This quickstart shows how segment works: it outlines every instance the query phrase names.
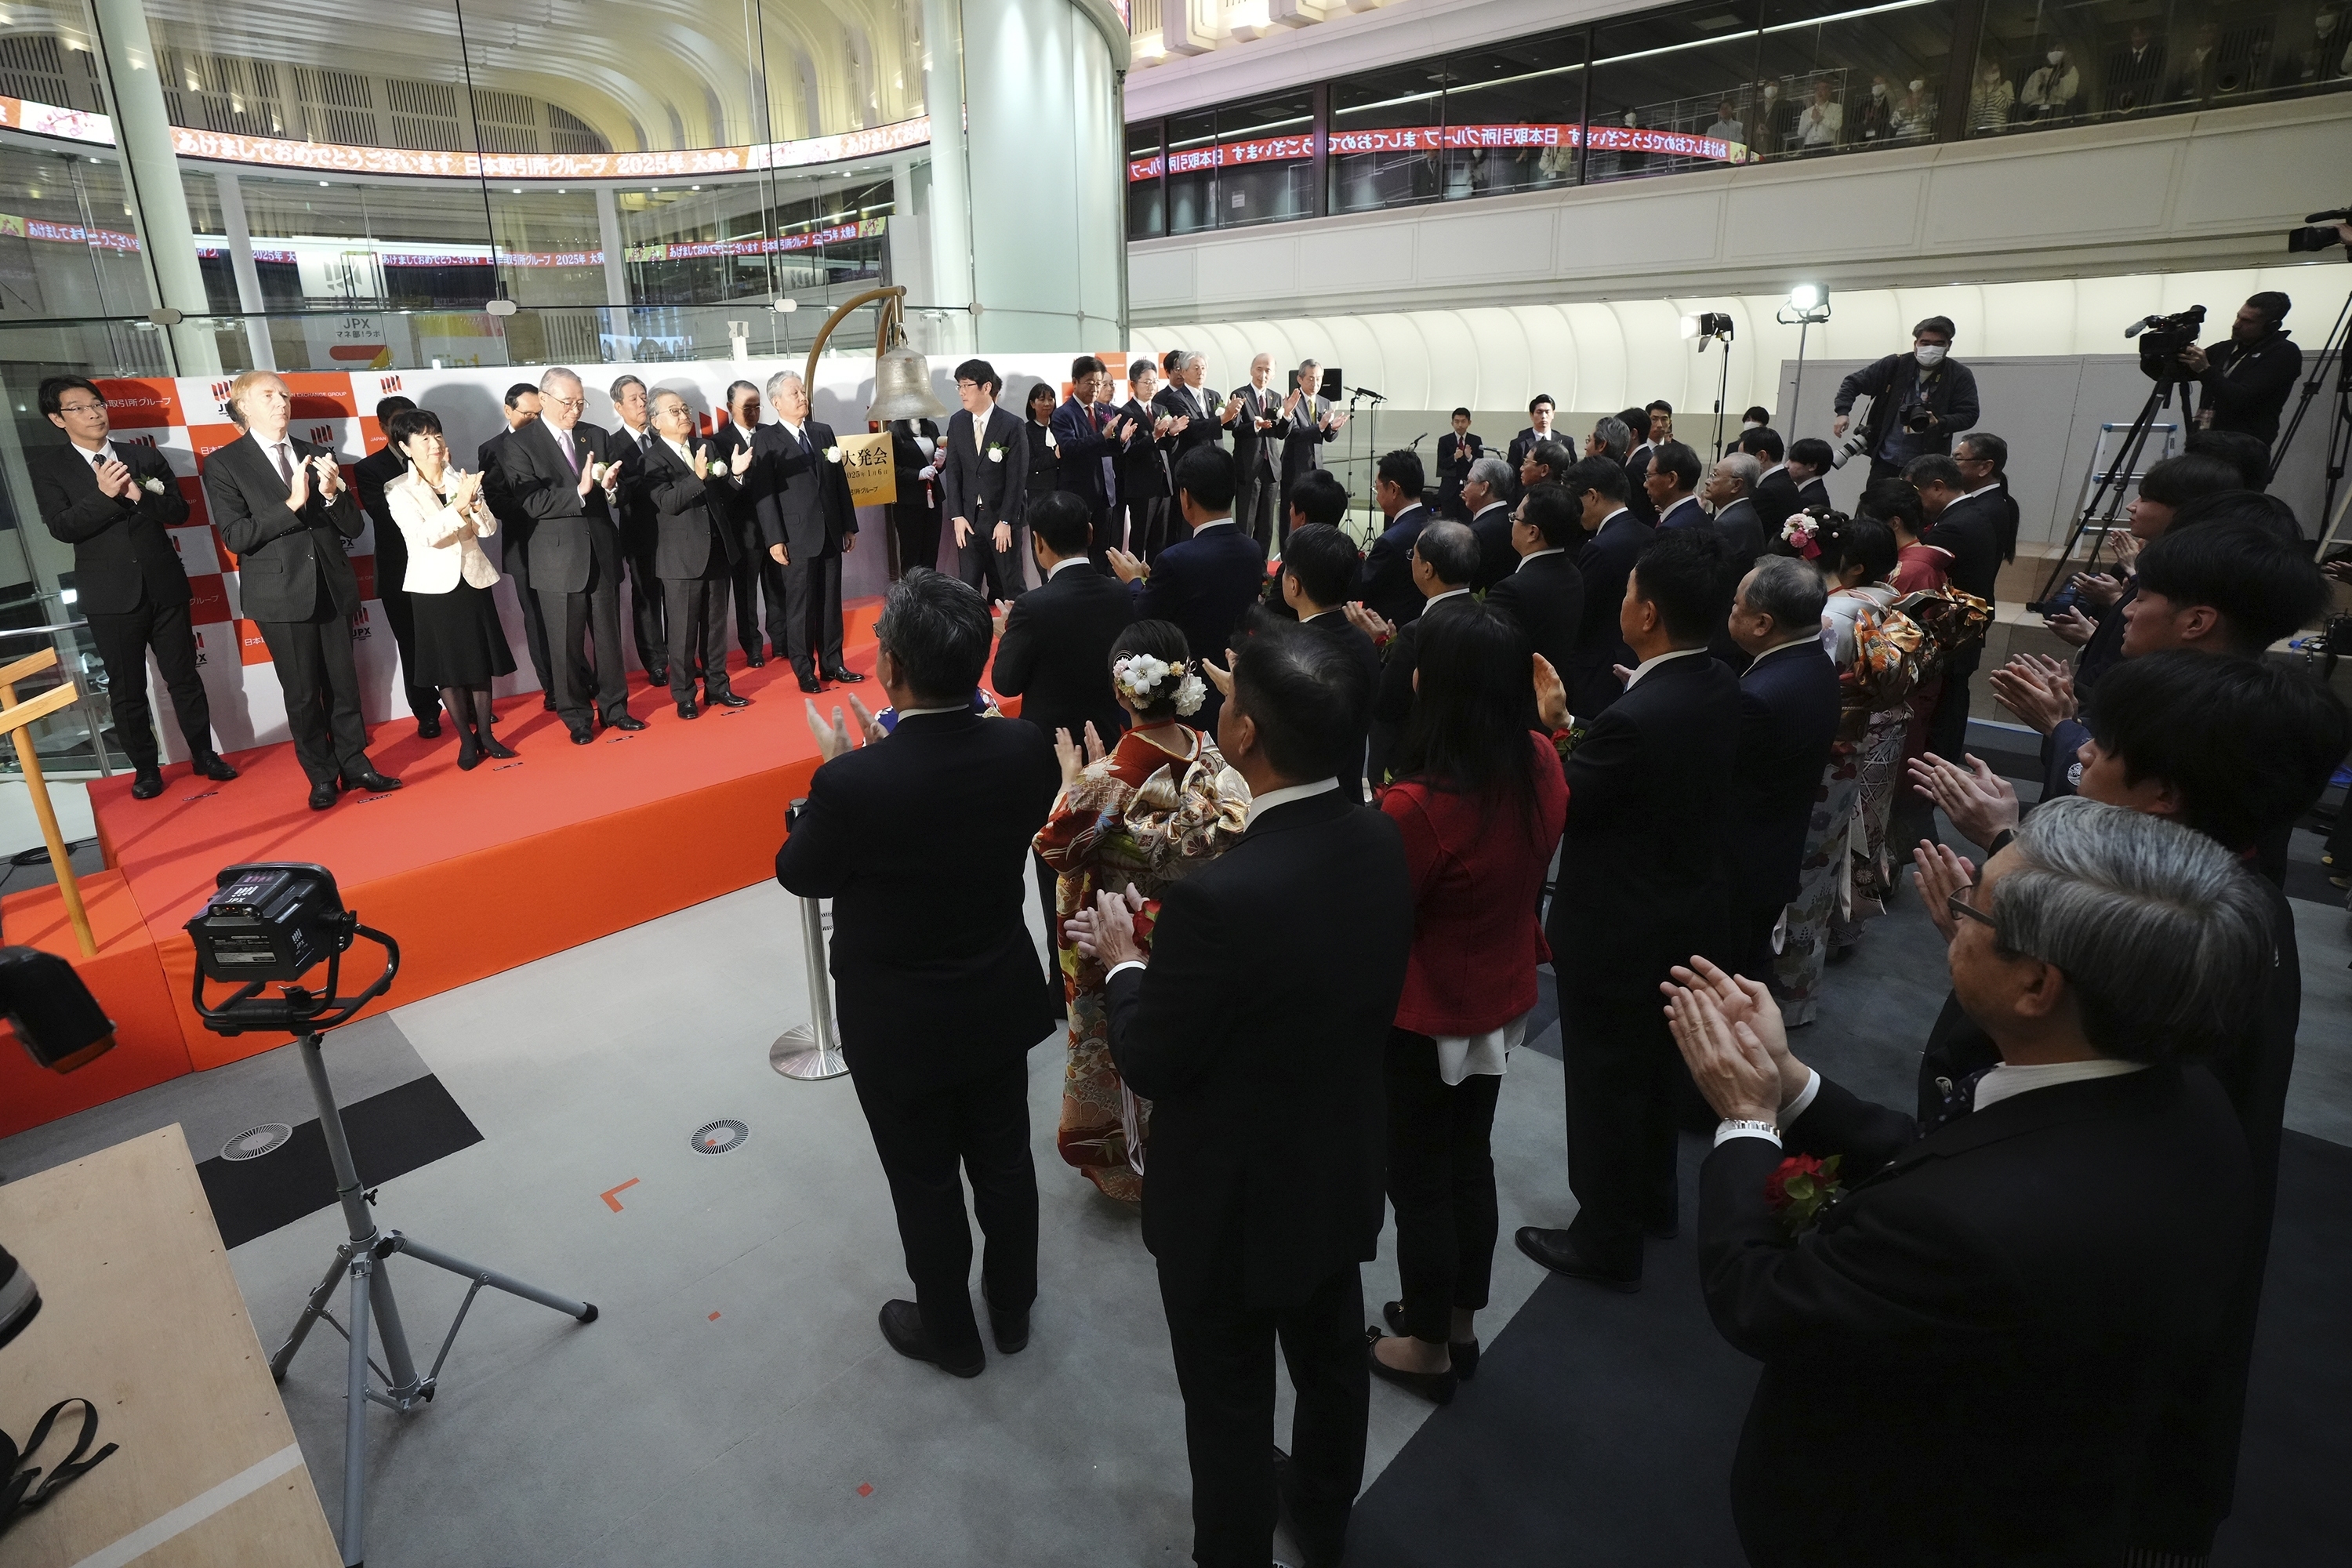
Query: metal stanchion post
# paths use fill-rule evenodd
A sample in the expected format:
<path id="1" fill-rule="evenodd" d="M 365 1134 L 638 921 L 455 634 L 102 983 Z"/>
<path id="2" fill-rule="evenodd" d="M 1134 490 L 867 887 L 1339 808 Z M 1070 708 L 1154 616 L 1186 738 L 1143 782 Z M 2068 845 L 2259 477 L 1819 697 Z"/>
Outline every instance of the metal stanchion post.
<path id="1" fill-rule="evenodd" d="M 816 898 L 802 898 L 802 929 L 811 1022 L 787 1029 L 771 1047 L 770 1063 L 779 1074 L 800 1080 L 820 1080 L 845 1075 L 849 1071 L 839 1047 L 832 1004 L 822 910 Z"/>

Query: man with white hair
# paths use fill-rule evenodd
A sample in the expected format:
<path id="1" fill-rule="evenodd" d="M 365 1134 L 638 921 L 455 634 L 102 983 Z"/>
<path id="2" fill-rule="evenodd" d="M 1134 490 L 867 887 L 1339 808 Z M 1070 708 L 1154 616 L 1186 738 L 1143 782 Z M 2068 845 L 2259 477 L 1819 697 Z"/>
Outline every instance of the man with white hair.
<path id="1" fill-rule="evenodd" d="M 1234 518 L 1238 526 L 1265 550 L 1274 547 L 1276 504 L 1280 487 L 1278 455 L 1286 427 L 1281 417 L 1282 395 L 1270 385 L 1271 355 L 1260 352 L 1251 361 L 1249 381 L 1232 394 L 1241 405 L 1233 422 L 1237 485 Z"/>
<path id="2" fill-rule="evenodd" d="M 765 394 L 777 423 L 760 426 L 753 437 L 754 465 L 750 486 L 763 546 L 784 572 L 786 647 L 803 692 L 817 693 L 824 681 L 853 684 L 866 679 L 845 666 L 841 591 L 842 558 L 856 544 L 856 521 L 839 447 L 833 428 L 811 417 L 810 395 L 801 375 L 787 370 L 769 379 Z"/>
<path id="3" fill-rule="evenodd" d="M 572 369 L 554 366 L 541 376 L 540 417 L 518 427 L 500 452 L 512 504 L 533 519 L 529 567 L 549 637 L 556 709 L 575 744 L 592 743 L 595 721 L 625 731 L 646 727 L 628 712 L 618 601 L 623 565 L 614 497 L 621 478 L 606 430 L 583 419 L 585 388 Z M 593 638 L 593 661 L 583 647 Z"/>
<path id="4" fill-rule="evenodd" d="M 1701 499 L 1715 509 L 1714 524 L 1742 574 L 1762 552 L 1766 543 L 1764 525 L 1752 498 L 1763 468 L 1753 454 L 1734 451 L 1719 458 L 1701 493 Z"/>
<path id="5" fill-rule="evenodd" d="M 1280 408 L 1284 425 L 1281 456 L 1279 516 L 1282 537 L 1286 541 L 1289 521 L 1291 489 L 1300 476 L 1321 468 L 1320 446 L 1334 439 L 1348 417 L 1318 395 L 1321 366 L 1309 358 L 1301 363 Z"/>
<path id="6" fill-rule="evenodd" d="M 1518 567 L 1518 554 L 1513 541 L 1513 522 L 1508 492 L 1513 474 L 1507 461 L 1489 455 L 1478 457 L 1470 465 L 1460 491 L 1462 505 L 1480 548 L 1480 566 L 1471 584 L 1473 591 L 1481 594 Z"/>

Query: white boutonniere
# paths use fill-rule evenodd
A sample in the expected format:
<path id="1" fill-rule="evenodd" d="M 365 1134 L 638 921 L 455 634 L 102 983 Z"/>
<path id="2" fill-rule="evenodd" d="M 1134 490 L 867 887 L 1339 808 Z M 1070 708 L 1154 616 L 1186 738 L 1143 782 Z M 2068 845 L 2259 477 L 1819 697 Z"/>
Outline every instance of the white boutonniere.
<path id="1" fill-rule="evenodd" d="M 142 487 L 147 493 L 159 496 L 165 493 L 165 486 L 163 479 L 151 476 L 142 480 Z"/>
<path id="2" fill-rule="evenodd" d="M 988 444 L 986 451 L 988 458 L 991 462 L 1003 463 L 1004 457 L 1004 447 L 1003 443 L 992 441 Z"/>
<path id="3" fill-rule="evenodd" d="M 823 455 L 828 462 L 839 463 L 842 459 L 842 451 L 837 444 L 825 448 Z"/>

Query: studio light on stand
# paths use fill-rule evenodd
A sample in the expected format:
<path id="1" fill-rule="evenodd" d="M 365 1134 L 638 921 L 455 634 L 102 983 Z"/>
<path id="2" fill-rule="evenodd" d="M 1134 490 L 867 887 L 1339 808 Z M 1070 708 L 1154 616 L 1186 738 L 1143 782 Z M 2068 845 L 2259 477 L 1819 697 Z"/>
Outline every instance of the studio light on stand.
<path id="1" fill-rule="evenodd" d="M 1718 374 L 1718 392 L 1714 409 L 1717 424 L 1716 457 L 1720 458 L 1724 449 L 1724 426 L 1727 385 L 1729 346 L 1736 336 L 1733 320 L 1729 313 L 1712 311 L 1681 316 L 1680 333 L 1684 340 L 1696 340 L 1696 352 L 1703 354 L 1711 342 L 1722 344 Z"/>
<path id="2" fill-rule="evenodd" d="M 1779 323 L 1801 325 L 1801 335 L 1788 421 L 1792 428 L 1797 418 L 1808 331 L 1811 324 L 1825 323 L 1832 316 L 1827 289 L 1815 284 L 1801 283 L 1792 289 L 1785 303 L 1775 315 Z"/>
<path id="3" fill-rule="evenodd" d="M 256 1029 L 296 1033 L 349 1232 L 289 1335 L 269 1362 L 272 1378 L 279 1383 L 314 1323 L 322 1319 L 348 1340 L 346 1440 L 341 1548 L 347 1566 L 364 1559 L 365 1410 L 369 1401 L 404 1414 L 434 1399 L 439 1372 L 477 1294 L 487 1286 L 558 1310 L 584 1324 L 596 1321 L 599 1310 L 441 1252 L 395 1230 L 381 1230 L 369 1211 L 375 1194 L 361 1186 L 344 1125 L 322 1061 L 321 1035 L 354 1017 L 368 1002 L 388 992 L 400 963 L 397 943 L 343 909 L 331 872 L 313 863 L 251 863 L 219 871 L 215 893 L 187 926 L 195 949 L 194 1005 L 208 1029 L 227 1037 Z M 410 1352 L 387 1271 L 393 1255 L 404 1254 L 471 1281 L 428 1372 L 418 1373 Z M 337 995 L 341 955 L 362 936 L 385 951 L 383 972 L 352 996 Z M 339 1279 L 349 1279 L 348 1323 L 338 1322 L 327 1309 Z M 372 1386 L 371 1335 L 383 1351 L 383 1391 Z M 323 962 L 328 966 L 323 990 L 314 992 L 298 983 Z M 205 1002 L 206 979 L 237 987 L 217 1004 Z"/>

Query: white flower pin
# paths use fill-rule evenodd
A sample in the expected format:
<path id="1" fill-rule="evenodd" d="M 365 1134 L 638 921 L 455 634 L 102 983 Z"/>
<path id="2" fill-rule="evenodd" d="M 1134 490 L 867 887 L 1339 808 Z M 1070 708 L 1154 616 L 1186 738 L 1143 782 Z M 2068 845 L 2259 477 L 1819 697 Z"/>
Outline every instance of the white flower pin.
<path id="1" fill-rule="evenodd" d="M 165 485 L 161 479 L 151 476 L 142 480 L 142 488 L 151 494 L 162 496 L 165 491 Z"/>
<path id="2" fill-rule="evenodd" d="M 824 456 L 830 462 L 839 463 L 842 459 L 842 453 L 839 445 L 834 445 L 824 449 Z"/>

